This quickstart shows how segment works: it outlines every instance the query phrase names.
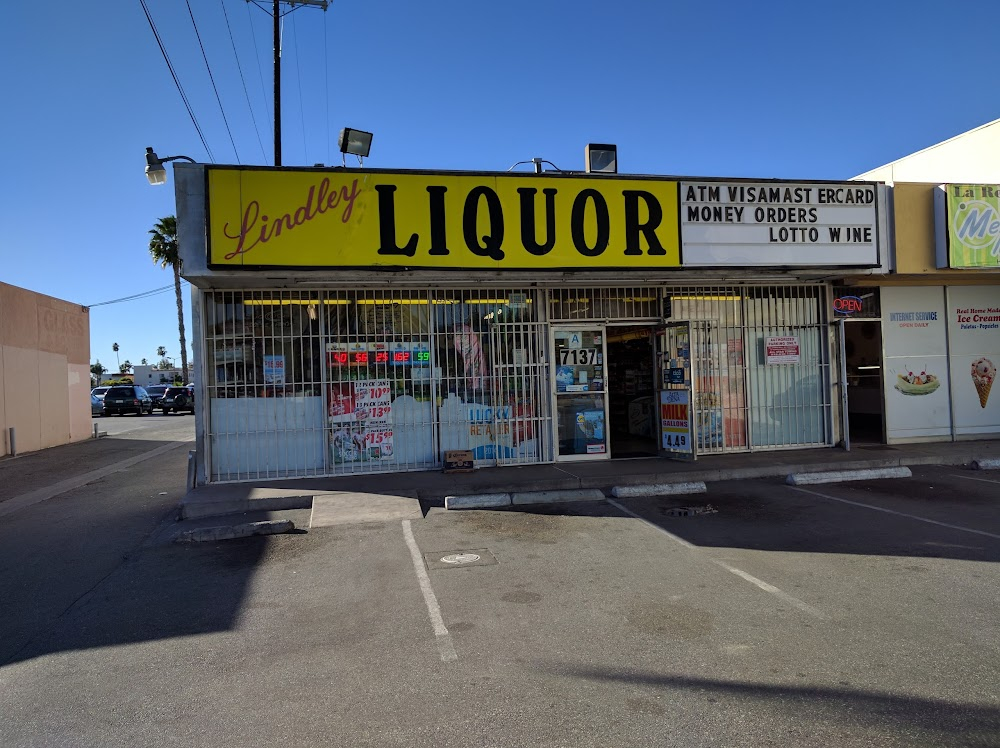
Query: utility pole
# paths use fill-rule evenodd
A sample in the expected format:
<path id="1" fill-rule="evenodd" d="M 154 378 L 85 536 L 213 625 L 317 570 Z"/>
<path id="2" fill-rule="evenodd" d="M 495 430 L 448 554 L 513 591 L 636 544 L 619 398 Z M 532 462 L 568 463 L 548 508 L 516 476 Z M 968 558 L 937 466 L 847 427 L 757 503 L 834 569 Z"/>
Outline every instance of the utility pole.
<path id="1" fill-rule="evenodd" d="M 325 11 L 328 7 L 331 0 L 273 0 L 270 12 L 273 22 L 273 66 L 274 118 L 274 166 L 282 166 L 281 149 L 281 93 L 280 78 L 281 44 L 280 21 L 283 16 L 295 10 L 297 6 L 307 6 L 318 7 Z M 280 7 L 282 3 L 292 7 L 283 14 Z M 247 0 L 263 10 L 266 9 L 254 0 Z"/>

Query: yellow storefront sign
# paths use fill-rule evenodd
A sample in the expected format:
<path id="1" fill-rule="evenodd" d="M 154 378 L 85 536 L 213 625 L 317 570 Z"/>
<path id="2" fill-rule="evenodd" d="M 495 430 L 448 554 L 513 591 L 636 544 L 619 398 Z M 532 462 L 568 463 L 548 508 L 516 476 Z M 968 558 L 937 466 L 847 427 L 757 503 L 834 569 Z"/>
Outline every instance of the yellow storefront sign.
<path id="1" fill-rule="evenodd" d="M 208 167 L 209 263 L 214 266 L 273 267 L 389 267 L 517 269 L 576 268 L 674 268 L 680 266 L 676 181 L 562 176 L 420 174 L 359 170 L 293 170 Z"/>

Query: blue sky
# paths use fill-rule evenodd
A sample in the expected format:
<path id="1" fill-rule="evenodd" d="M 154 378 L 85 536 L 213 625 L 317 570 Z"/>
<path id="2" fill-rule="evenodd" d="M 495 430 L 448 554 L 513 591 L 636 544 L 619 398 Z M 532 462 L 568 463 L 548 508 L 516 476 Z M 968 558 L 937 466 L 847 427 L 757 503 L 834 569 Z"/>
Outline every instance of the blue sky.
<path id="1" fill-rule="evenodd" d="M 583 169 L 584 146 L 590 142 L 616 143 L 621 173 L 807 179 L 845 179 L 1000 117 L 993 77 L 997 57 L 990 30 L 1000 28 L 1000 4 L 956 6 L 920 0 L 816 3 L 788 0 L 754 3 L 555 0 L 510 0 L 504 3 L 334 0 L 327 11 L 301 7 L 285 17 L 283 34 L 282 119 L 284 166 L 341 163 L 335 139 L 344 125 L 374 132 L 370 167 L 504 171 L 516 162 L 541 156 L 563 169 Z M 147 232 L 158 218 L 175 212 L 173 186 L 150 188 L 143 174 L 145 148 L 213 163 L 271 164 L 273 159 L 271 21 L 267 12 L 244 0 L 145 0 L 199 127 L 193 123 L 138 0 L 101 4 L 59 1 L 15 4 L 6 9 L 6 41 L 0 48 L 6 102 L 0 124 L 5 166 L 0 204 L 0 281 L 91 307 L 91 358 L 116 368 L 115 341 L 122 361 L 154 360 L 157 345 L 180 356 L 173 289 L 132 302 L 99 304 L 172 285 L 171 273 L 152 265 Z"/>

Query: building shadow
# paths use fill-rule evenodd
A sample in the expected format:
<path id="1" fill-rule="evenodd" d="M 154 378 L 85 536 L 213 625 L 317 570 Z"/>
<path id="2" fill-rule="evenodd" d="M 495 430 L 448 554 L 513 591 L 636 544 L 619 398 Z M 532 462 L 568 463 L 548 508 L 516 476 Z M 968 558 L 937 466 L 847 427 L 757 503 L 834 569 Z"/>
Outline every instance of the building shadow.
<path id="1" fill-rule="evenodd" d="M 685 690 L 708 694 L 721 702 L 726 699 L 749 701 L 810 721 L 829 718 L 845 724 L 905 735 L 915 740 L 914 745 L 960 745 L 986 748 L 1000 745 L 1000 708 L 978 704 L 892 694 L 848 687 L 800 686 L 677 675 L 650 671 L 623 671 L 591 666 L 568 666 L 560 664 L 538 665 L 543 672 L 568 678 L 608 683 L 617 683 L 671 691 Z"/>
<path id="2" fill-rule="evenodd" d="M 763 551 L 952 559 L 983 562 L 1000 562 L 1000 543 L 995 539 L 862 508 L 845 511 L 845 505 L 794 491 L 778 481 L 762 479 L 753 483 L 774 486 L 773 493 L 746 490 L 740 482 L 710 484 L 708 493 L 589 502 L 574 502 L 504 507 L 496 511 L 546 515 L 632 517 L 616 508 L 616 503 L 631 513 L 695 546 L 706 548 L 730 548 Z M 956 486 L 935 487 L 935 509 L 951 503 L 957 510 L 995 504 L 995 499 L 971 497 Z M 881 492 L 918 501 L 900 481 L 852 481 L 853 487 L 870 489 L 869 497 Z M 677 517 L 677 509 L 689 507 L 701 512 Z M 957 525 L 967 524 L 957 515 L 948 522 Z"/>

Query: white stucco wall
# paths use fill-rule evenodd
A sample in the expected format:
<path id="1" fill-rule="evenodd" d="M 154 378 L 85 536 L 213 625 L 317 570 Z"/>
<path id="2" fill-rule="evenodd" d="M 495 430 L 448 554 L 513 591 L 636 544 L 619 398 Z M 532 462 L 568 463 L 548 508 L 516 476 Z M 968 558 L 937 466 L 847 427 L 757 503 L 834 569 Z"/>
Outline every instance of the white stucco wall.
<path id="1" fill-rule="evenodd" d="M 900 182 L 994 184 L 1000 174 L 1000 119 L 999 119 L 854 177 L 858 180 L 882 181 L 888 184 Z"/>

